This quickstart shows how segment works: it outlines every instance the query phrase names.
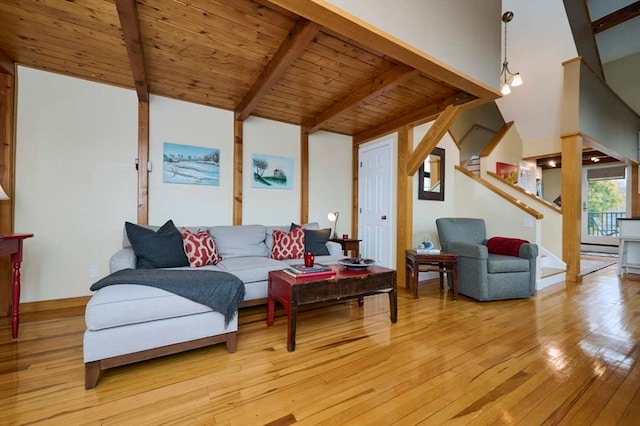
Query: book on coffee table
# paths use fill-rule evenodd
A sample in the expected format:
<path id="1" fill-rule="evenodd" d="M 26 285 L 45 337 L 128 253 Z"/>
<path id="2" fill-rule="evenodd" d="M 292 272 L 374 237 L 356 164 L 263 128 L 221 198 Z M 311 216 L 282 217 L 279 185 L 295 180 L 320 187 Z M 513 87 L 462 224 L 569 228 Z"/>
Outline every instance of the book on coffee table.
<path id="1" fill-rule="evenodd" d="M 284 273 L 294 278 L 298 279 L 302 279 L 316 277 L 328 277 L 335 276 L 336 272 L 332 270 L 328 271 L 315 272 L 311 273 L 305 273 L 303 274 L 294 272 L 292 268 L 282 269 Z"/>
<path id="2" fill-rule="evenodd" d="M 303 278 L 323 276 L 332 276 L 336 274 L 334 270 L 328 266 L 320 264 L 315 264 L 311 267 L 307 267 L 302 264 L 298 264 L 294 265 L 291 265 L 282 271 L 293 277 L 298 278 Z"/>
<path id="3" fill-rule="evenodd" d="M 316 263 L 312 266 L 308 267 L 303 264 L 295 264 L 291 265 L 286 269 L 291 269 L 293 273 L 298 274 L 305 274 L 323 272 L 329 272 L 333 270 L 327 265 Z"/>

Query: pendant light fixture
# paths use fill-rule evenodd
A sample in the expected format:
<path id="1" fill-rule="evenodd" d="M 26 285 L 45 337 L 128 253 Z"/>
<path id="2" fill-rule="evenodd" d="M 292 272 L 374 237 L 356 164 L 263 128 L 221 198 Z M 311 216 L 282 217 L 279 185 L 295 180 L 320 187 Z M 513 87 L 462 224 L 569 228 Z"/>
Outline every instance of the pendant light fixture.
<path id="1" fill-rule="evenodd" d="M 511 87 L 516 87 L 522 85 L 523 82 L 519 72 L 513 73 L 509 70 L 507 56 L 507 23 L 511 21 L 514 15 L 512 11 L 505 11 L 502 16 L 502 21 L 504 24 L 504 59 L 500 75 L 501 92 L 503 96 L 511 93 Z"/>

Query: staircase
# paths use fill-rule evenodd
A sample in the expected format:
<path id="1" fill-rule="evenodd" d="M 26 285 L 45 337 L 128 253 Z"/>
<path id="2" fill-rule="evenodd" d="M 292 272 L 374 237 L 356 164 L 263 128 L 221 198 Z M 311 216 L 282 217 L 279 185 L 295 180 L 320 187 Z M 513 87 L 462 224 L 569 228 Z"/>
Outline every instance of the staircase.
<path id="1" fill-rule="evenodd" d="M 504 161 L 500 158 L 503 152 L 512 156 L 513 150 L 495 150 L 509 132 L 513 123 L 505 123 L 500 111 L 494 102 L 464 111 L 451 128 L 450 133 L 460 148 L 461 169 L 466 173 L 485 181 L 486 176 L 489 172 L 484 169 L 494 170 L 497 161 Z M 559 250 L 554 244 L 550 244 L 547 250 L 539 244 L 538 272 L 536 282 L 537 290 L 566 281 L 566 264 L 553 253 Z M 542 240 L 554 241 L 557 236 L 549 235 L 551 229 L 561 229 L 561 224 L 557 223 L 561 218 L 561 211 L 547 211 L 544 220 L 547 225 L 542 231 Z M 550 209 L 545 200 L 530 201 L 524 201 L 522 197 L 532 196 L 530 192 L 525 191 L 519 187 L 511 189 L 500 187 L 500 191 L 526 204 L 533 202 L 537 206 L 543 209 Z M 508 135 L 507 143 L 518 143 L 519 136 Z M 517 164 L 513 158 L 507 158 L 509 164 Z M 514 185 L 505 181 L 505 185 Z"/>
<path id="2" fill-rule="evenodd" d="M 476 155 L 473 155 L 470 159 L 465 162 L 463 166 L 465 168 L 475 175 L 479 177 L 481 173 L 480 157 Z"/>
<path id="3" fill-rule="evenodd" d="M 560 259 L 542 247 L 539 247 L 540 278 L 536 282 L 536 291 L 552 285 L 566 281 L 566 264 Z"/>

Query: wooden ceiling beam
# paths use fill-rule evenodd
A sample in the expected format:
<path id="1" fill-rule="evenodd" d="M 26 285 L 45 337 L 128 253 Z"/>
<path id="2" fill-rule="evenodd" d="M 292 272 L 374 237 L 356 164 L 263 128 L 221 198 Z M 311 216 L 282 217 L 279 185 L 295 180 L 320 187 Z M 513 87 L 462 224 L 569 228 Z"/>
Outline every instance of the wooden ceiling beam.
<path id="1" fill-rule="evenodd" d="M 138 16 L 136 0 L 116 0 L 116 4 L 124 40 L 127 50 L 131 70 L 139 101 L 144 102 L 148 102 L 149 98 L 149 94 L 146 76 L 141 34 Z"/>
<path id="2" fill-rule="evenodd" d="M 247 118 L 253 111 L 257 105 L 269 92 L 286 71 L 289 66 L 300 56 L 309 44 L 319 32 L 321 27 L 317 24 L 300 17 L 296 22 L 285 41 L 279 47 L 274 56 L 261 75 L 254 83 L 251 88 L 239 104 L 235 111 L 235 119 L 241 121 Z"/>
<path id="3" fill-rule="evenodd" d="M 433 150 L 440 140 L 458 118 L 462 111 L 462 106 L 449 105 L 438 117 L 434 123 L 429 129 L 418 145 L 413 151 L 409 159 L 407 168 L 408 176 L 413 176 L 418 170 L 423 163 L 425 159 Z"/>
<path id="4" fill-rule="evenodd" d="M 15 63 L 13 59 L 0 48 L 0 72 L 5 74 L 14 75 L 15 71 Z"/>
<path id="5" fill-rule="evenodd" d="M 393 58 L 396 62 L 403 63 L 418 70 L 433 79 L 471 94 L 486 101 L 501 97 L 499 91 L 482 82 L 462 73 L 425 53 L 417 48 L 349 14 L 325 1 L 313 0 L 268 0 L 268 2 L 319 24 L 324 28 L 346 38 L 373 49 L 378 53 Z"/>
<path id="6" fill-rule="evenodd" d="M 341 113 L 349 110 L 366 101 L 382 94 L 419 75 L 419 71 L 407 66 L 403 64 L 398 64 L 370 81 L 333 105 L 306 122 L 302 126 L 307 132 L 311 133 L 319 129 L 322 125 L 333 117 Z"/>
<path id="7" fill-rule="evenodd" d="M 600 32 L 602 32 L 615 26 L 630 20 L 640 15 L 640 1 L 637 1 L 609 14 L 593 22 L 592 23 L 592 31 L 594 35 Z"/>
<path id="8" fill-rule="evenodd" d="M 402 126 L 407 125 L 411 125 L 416 122 L 420 121 L 424 122 L 431 121 L 436 118 L 441 111 L 448 105 L 452 104 L 452 99 L 445 99 L 443 101 L 427 105 L 409 114 L 402 114 L 386 122 L 380 126 L 363 131 L 353 136 L 353 143 L 360 144 L 393 132 Z"/>

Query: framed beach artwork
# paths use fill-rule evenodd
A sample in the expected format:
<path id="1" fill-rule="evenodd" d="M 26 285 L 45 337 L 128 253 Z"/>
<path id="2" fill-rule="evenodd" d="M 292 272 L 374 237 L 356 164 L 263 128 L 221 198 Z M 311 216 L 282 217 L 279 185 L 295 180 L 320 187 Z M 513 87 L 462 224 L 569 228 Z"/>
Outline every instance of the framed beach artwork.
<path id="1" fill-rule="evenodd" d="M 220 186 L 220 170 L 219 172 L 220 151 L 219 149 L 169 143 L 163 143 L 163 183 L 169 183 L 190 184 Z"/>
<path id="2" fill-rule="evenodd" d="M 252 154 L 252 164 L 253 172 L 252 187 L 257 188 L 282 189 L 292 189 L 293 177 L 293 159 L 285 157 L 278 157 L 261 154 Z"/>

